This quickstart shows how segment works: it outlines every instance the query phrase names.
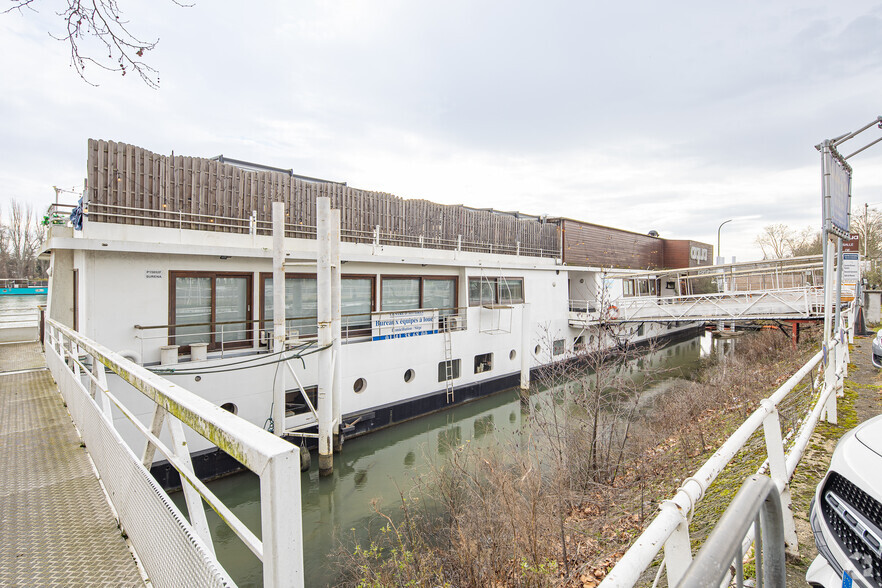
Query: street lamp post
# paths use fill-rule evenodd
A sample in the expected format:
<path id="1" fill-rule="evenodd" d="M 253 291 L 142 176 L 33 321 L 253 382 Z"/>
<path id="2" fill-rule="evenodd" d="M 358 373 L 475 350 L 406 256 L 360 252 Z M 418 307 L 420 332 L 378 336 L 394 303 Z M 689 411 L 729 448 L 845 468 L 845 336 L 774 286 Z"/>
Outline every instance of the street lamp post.
<path id="1" fill-rule="evenodd" d="M 718 228 L 717 252 L 717 259 L 720 263 L 716 264 L 718 265 L 722 264 L 724 260 L 720 254 L 720 233 L 722 226 L 732 221 L 734 219 L 730 219 L 721 223 Z"/>

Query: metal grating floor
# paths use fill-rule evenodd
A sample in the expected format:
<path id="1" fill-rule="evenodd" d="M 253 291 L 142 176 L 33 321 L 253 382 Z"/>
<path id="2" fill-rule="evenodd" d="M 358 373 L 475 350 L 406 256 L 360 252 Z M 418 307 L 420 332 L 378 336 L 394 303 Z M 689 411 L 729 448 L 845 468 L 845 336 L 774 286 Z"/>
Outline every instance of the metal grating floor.
<path id="1" fill-rule="evenodd" d="M 124 587 L 144 585 L 131 554 L 122 536 L 58 390 L 48 370 L 2 374 L 3 371 L 33 368 L 45 365 L 37 343 L 0 346 L 0 495 L 0 587 L 25 586 L 93 586 Z M 35 353 L 40 362 L 35 366 Z"/>
<path id="2" fill-rule="evenodd" d="M 46 366 L 39 341 L 16 343 L 6 343 L 0 344 L 0 373 L 21 370 L 41 368 Z"/>

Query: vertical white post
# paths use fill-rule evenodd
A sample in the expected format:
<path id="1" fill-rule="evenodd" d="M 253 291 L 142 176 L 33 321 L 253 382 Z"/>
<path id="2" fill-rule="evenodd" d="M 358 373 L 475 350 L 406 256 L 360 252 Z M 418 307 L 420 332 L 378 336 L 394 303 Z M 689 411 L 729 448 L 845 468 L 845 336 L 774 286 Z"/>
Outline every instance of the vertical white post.
<path id="1" fill-rule="evenodd" d="M 782 438 L 778 411 L 769 399 L 763 399 L 760 404 L 771 411 L 763 421 L 764 433 L 769 466 L 769 472 L 772 480 L 783 486 L 781 501 L 786 551 L 794 555 L 798 555 L 798 542 L 792 510 L 792 503 Z"/>
<path id="2" fill-rule="evenodd" d="M 332 433 L 333 409 L 332 387 L 333 385 L 331 309 L 331 219 L 330 198 L 320 196 L 317 200 L 317 303 L 318 325 L 318 344 L 321 349 L 318 353 L 318 443 L 320 476 L 327 476 L 333 473 Z"/>
<path id="3" fill-rule="evenodd" d="M 664 558 L 667 578 L 669 586 L 676 586 L 687 570 L 692 563 L 691 546 L 687 519 L 683 517 L 680 523 L 664 544 Z M 666 506 L 669 508 L 678 508 L 672 502 Z"/>
<path id="4" fill-rule="evenodd" d="M 342 448 L 342 439 L 340 435 L 341 420 L 341 380 L 342 368 L 341 353 L 342 343 L 341 288 L 340 231 L 341 218 L 339 209 L 331 211 L 331 238 L 330 242 L 331 256 L 331 321 L 333 360 L 332 401 L 333 413 L 333 439 L 335 452 L 340 452 Z"/>
<path id="5" fill-rule="evenodd" d="M 530 306 L 527 302 L 522 305 L 521 346 L 521 363 L 520 386 L 521 390 L 529 390 L 530 386 L 531 348 L 530 350 L 531 336 L 531 317 Z"/>
<path id="6" fill-rule="evenodd" d="M 285 318 L 285 263 L 284 230 L 285 207 L 283 202 L 273 202 L 272 208 L 273 216 L 273 353 L 280 353 L 284 350 L 286 337 Z M 274 433 L 279 436 L 284 435 L 285 427 L 285 370 L 279 368 L 274 379 L 272 414 Z M 281 360 L 281 356 L 276 356 L 276 360 Z"/>
<path id="7" fill-rule="evenodd" d="M 303 564 L 300 465 L 299 452 L 294 448 L 290 452 L 272 456 L 260 477 L 260 491 L 261 523 L 263 550 L 263 585 L 267 587 L 291 586 L 299 588 L 304 586 L 304 568 Z"/>

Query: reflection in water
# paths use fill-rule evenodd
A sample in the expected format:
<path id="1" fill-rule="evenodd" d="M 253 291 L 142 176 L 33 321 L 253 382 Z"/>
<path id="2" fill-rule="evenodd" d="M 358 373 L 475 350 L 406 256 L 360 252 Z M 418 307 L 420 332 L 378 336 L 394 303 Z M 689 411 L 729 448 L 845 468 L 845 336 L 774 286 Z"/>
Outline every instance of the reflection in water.
<path id="1" fill-rule="evenodd" d="M 306 586 L 336 585 L 340 572 L 334 553 L 342 546 L 350 547 L 355 540 L 365 544 L 386 523 L 376 515 L 371 503 L 375 500 L 384 512 L 395 513 L 401 497 L 413 487 L 415 478 L 428 470 L 428 464 L 447 454 L 449 450 L 468 442 L 484 444 L 518 435 L 523 418 L 519 392 L 514 389 L 345 442 L 342 453 L 335 455 L 333 476 L 320 479 L 316 468 L 301 475 L 303 542 Z M 697 366 L 704 349 L 704 339 L 696 338 L 663 349 L 634 361 L 626 368 L 639 383 L 643 376 L 638 367 L 648 370 L 664 370 L 659 379 L 647 384 L 640 401 L 648 409 L 654 400 L 666 391 L 673 379 L 685 377 Z M 260 586 L 262 573 L 260 563 L 210 510 L 208 516 L 220 561 L 240 586 Z M 260 535 L 259 490 L 256 476 L 244 474 L 213 481 L 209 486 L 256 534 Z M 183 497 L 178 493 L 174 499 L 183 506 Z"/>

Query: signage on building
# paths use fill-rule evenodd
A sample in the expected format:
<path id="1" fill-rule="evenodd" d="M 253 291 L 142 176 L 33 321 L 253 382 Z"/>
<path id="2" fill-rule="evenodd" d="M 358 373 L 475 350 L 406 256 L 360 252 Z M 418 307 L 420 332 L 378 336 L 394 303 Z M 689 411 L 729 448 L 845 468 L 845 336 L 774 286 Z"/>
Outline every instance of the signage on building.
<path id="1" fill-rule="evenodd" d="M 145 279 L 162 279 L 162 270 L 151 270 L 147 269 L 149 270 L 145 270 Z"/>
<path id="2" fill-rule="evenodd" d="M 438 333 L 437 323 L 438 311 L 433 310 L 419 311 L 391 312 L 375 315 L 372 322 L 372 337 L 373 341 L 388 339 L 401 338 Z"/>
<path id="3" fill-rule="evenodd" d="M 691 260 L 699 263 L 707 261 L 709 257 L 709 251 L 705 248 L 696 246 L 692 246 L 690 250 L 690 258 Z"/>
<path id="4" fill-rule="evenodd" d="M 848 253 L 860 253 L 860 242 L 859 235 L 852 233 L 847 239 L 843 239 L 842 244 L 843 248 L 843 252 Z"/>

